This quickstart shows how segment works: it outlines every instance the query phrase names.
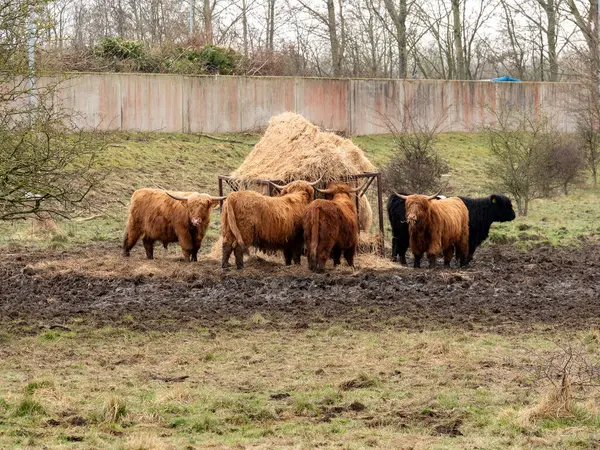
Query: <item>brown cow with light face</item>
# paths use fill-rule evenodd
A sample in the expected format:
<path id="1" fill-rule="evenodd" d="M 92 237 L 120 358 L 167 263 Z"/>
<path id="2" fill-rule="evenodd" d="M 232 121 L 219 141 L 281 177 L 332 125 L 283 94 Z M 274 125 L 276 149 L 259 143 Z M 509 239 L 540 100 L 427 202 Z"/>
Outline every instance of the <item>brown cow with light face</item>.
<path id="1" fill-rule="evenodd" d="M 226 197 L 213 197 L 207 194 L 202 194 L 195 192 L 179 192 L 171 193 L 161 190 L 143 188 L 135 191 L 131 198 L 131 204 L 123 244 L 123 256 L 130 256 L 130 251 L 142 236 L 147 258 L 153 260 L 154 241 L 161 241 L 164 247 L 173 242 L 179 242 L 185 260 L 197 261 L 197 255 L 209 223 L 211 209 L 221 200 Z"/>
<path id="2" fill-rule="evenodd" d="M 414 256 L 414 268 L 420 267 L 420 262 L 423 254 L 427 253 L 430 268 L 435 268 L 437 257 L 443 251 L 445 265 L 449 266 L 455 251 L 461 266 L 466 265 L 469 252 L 469 213 L 463 201 L 456 197 L 447 198 L 436 200 L 438 193 L 432 196 L 420 195 L 403 195 L 395 193 L 398 197 L 405 200 L 405 210 L 409 231 L 410 246 Z"/>
<path id="3" fill-rule="evenodd" d="M 327 200 L 320 199 L 313 201 L 307 209 L 303 219 L 304 237 L 310 271 L 323 272 L 327 260 L 332 257 L 335 265 L 339 265 L 342 253 L 349 266 L 352 266 L 358 243 L 358 221 L 356 208 L 353 199 L 354 195 L 361 188 L 350 188 L 347 183 L 331 182 L 326 190 L 316 190 L 328 196 Z"/>
<path id="4" fill-rule="evenodd" d="M 231 192 L 223 205 L 222 218 L 222 268 L 228 268 L 230 255 L 234 252 L 237 269 L 243 269 L 243 254 L 250 245 L 267 252 L 283 250 L 286 265 L 290 265 L 293 259 L 295 263 L 299 264 L 303 245 L 302 226 L 302 218 L 307 207 L 313 199 L 314 193 L 313 185 L 321 180 L 311 183 L 304 181 L 295 181 L 283 186 L 271 184 L 281 190 L 281 195 L 276 197 L 269 197 L 253 191 Z"/>

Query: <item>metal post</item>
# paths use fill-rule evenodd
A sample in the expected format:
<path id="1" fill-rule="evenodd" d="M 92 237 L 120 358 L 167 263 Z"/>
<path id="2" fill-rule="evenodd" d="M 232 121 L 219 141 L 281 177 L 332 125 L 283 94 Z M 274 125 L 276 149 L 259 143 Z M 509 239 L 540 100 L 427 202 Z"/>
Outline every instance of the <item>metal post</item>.
<path id="1" fill-rule="evenodd" d="M 220 197 L 224 196 L 223 195 L 223 181 L 221 177 L 219 177 L 218 180 L 218 192 Z M 221 200 L 220 202 L 220 206 L 222 209 L 223 201 L 224 200 Z"/>
<path id="2" fill-rule="evenodd" d="M 384 238 L 384 234 L 383 211 L 383 199 L 382 184 L 382 180 L 381 173 L 377 173 L 377 178 L 378 203 L 379 226 L 380 236 L 380 245 L 381 247 L 380 252 L 382 257 L 385 257 Z"/>

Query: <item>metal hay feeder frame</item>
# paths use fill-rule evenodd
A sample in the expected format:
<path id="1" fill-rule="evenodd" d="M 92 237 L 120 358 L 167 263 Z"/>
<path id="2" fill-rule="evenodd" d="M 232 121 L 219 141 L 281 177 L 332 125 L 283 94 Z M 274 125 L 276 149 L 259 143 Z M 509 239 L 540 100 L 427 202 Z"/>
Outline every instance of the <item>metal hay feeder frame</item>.
<path id="1" fill-rule="evenodd" d="M 379 232 L 380 256 L 385 257 L 384 236 L 383 201 L 383 196 L 382 177 L 380 172 L 366 172 L 356 175 L 347 175 L 338 179 L 319 182 L 320 187 L 331 181 L 339 181 L 343 182 L 356 181 L 363 179 L 367 179 L 360 195 L 363 196 L 376 179 L 377 185 L 378 219 L 379 223 Z M 234 177 L 223 175 L 218 175 L 218 196 L 224 196 L 224 181 L 229 186 L 232 191 L 238 191 L 242 188 L 246 189 L 249 185 L 255 184 L 267 186 L 269 196 L 273 196 L 273 187 L 271 183 L 282 185 L 287 183 L 282 180 L 254 179 L 242 181 Z M 356 201 L 357 215 L 359 215 L 359 197 L 357 194 Z M 221 206 L 224 201 L 220 201 Z"/>

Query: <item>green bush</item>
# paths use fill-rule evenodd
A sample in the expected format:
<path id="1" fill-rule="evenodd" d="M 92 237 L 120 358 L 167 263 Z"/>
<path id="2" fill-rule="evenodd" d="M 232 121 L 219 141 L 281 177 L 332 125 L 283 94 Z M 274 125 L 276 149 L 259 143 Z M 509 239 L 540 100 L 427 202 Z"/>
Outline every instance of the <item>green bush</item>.
<path id="1" fill-rule="evenodd" d="M 241 55 L 231 49 L 211 45 L 207 45 L 201 48 L 188 48 L 178 47 L 175 51 L 171 59 L 168 72 L 184 73 L 209 74 L 218 74 L 227 75 L 234 74 L 241 58 Z"/>
<path id="2" fill-rule="evenodd" d="M 102 39 L 96 48 L 96 51 L 99 56 L 106 58 L 113 58 L 121 60 L 140 60 L 144 58 L 144 50 L 141 42 L 132 40 L 126 40 L 120 37 L 111 37 Z"/>

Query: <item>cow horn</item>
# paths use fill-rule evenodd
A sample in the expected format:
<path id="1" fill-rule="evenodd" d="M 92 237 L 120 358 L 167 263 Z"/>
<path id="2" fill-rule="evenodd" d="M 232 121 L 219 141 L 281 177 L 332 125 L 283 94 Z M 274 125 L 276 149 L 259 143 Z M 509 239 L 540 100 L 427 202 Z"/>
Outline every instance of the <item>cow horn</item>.
<path id="1" fill-rule="evenodd" d="M 217 197 L 211 196 L 211 200 L 214 201 L 219 201 L 224 200 L 228 197 L 226 196 L 219 196 Z"/>
<path id="2" fill-rule="evenodd" d="M 325 194 L 331 194 L 335 191 L 332 189 L 320 189 L 315 187 L 315 190 L 320 193 Z"/>
<path id="3" fill-rule="evenodd" d="M 440 188 L 437 193 L 431 196 L 427 196 L 428 200 L 432 200 L 436 198 L 442 191 L 442 188 Z"/>
<path id="4" fill-rule="evenodd" d="M 282 186 L 274 183 L 271 181 L 269 181 L 270 184 L 276 188 L 280 190 L 281 190 L 285 189 L 287 185 Z"/>
<path id="5" fill-rule="evenodd" d="M 368 183 L 368 181 L 364 183 L 363 184 L 363 185 L 359 187 L 355 188 L 350 188 L 350 192 L 353 193 L 355 193 L 362 192 L 361 196 L 364 195 L 363 188 L 364 190 Z"/>
<path id="6" fill-rule="evenodd" d="M 188 199 L 188 197 L 183 197 L 177 196 L 172 194 L 167 191 L 165 191 L 170 197 L 176 200 L 185 201 L 189 200 Z"/>
<path id="7" fill-rule="evenodd" d="M 404 200 L 406 200 L 408 196 L 400 194 L 395 191 L 393 191 L 396 196 Z"/>
<path id="8" fill-rule="evenodd" d="M 322 180 L 322 175 L 319 179 L 314 182 L 311 182 L 307 183 L 314 187 L 315 186 Z"/>

